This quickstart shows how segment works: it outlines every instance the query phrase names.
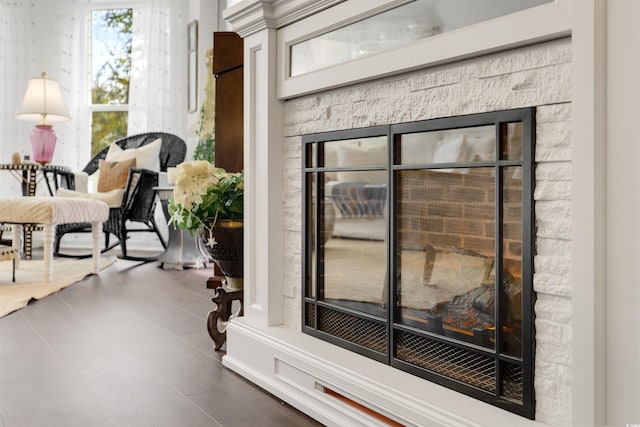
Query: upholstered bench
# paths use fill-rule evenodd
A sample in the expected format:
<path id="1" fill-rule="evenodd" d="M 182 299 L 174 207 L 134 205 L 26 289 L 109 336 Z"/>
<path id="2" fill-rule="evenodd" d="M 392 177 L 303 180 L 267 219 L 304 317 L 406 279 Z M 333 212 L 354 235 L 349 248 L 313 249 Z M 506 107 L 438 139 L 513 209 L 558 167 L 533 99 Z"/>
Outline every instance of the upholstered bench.
<path id="1" fill-rule="evenodd" d="M 60 224 L 77 223 L 88 223 L 92 224 L 93 250 L 93 270 L 94 274 L 98 272 L 100 261 L 100 233 L 102 229 L 102 223 L 108 219 L 109 213 L 109 208 L 107 204 L 101 201 L 89 199 L 46 197 L 18 197 L 14 198 L 0 198 L 0 222 L 15 224 L 13 228 L 13 249 L 20 250 L 20 238 L 22 225 L 42 224 L 43 228 L 44 263 L 44 280 L 48 282 L 53 279 L 53 241 L 55 233 L 55 226 Z"/>

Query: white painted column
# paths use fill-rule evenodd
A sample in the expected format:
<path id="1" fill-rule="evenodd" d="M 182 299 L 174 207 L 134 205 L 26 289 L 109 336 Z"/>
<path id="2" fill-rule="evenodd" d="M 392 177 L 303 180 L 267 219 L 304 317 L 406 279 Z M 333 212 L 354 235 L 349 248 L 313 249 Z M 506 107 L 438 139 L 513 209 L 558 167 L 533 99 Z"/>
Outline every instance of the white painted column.
<path id="1" fill-rule="evenodd" d="M 606 279 L 603 284 L 605 299 L 598 301 L 598 305 L 606 308 L 605 326 L 596 325 L 598 329 L 606 327 L 605 340 L 602 344 L 606 362 L 606 385 L 604 395 L 606 399 L 606 426 L 614 427 L 640 423 L 640 286 L 640 224 L 638 220 L 640 213 L 639 170 L 640 144 L 638 133 L 640 83 L 638 78 L 640 71 L 640 56 L 629 53 L 623 46 L 637 46 L 640 41 L 640 29 L 637 24 L 640 17 L 640 2 L 633 0 L 605 0 L 606 28 L 606 149 L 604 159 L 606 166 L 604 181 L 606 188 L 606 200 L 603 204 L 606 218 Z"/>
<path id="2" fill-rule="evenodd" d="M 252 24 L 241 26 L 239 33 L 244 39 L 244 162 L 245 180 L 244 289 L 244 320 L 262 326 L 275 326 L 283 323 L 284 228 L 283 215 L 283 115 L 284 103 L 276 98 L 277 67 L 276 42 L 276 31 L 268 22 L 270 2 L 255 1 L 241 4 L 243 17 Z M 233 341 L 233 324 L 228 331 L 228 344 Z M 232 347 L 227 347 L 228 354 L 233 351 Z M 254 6 L 245 7 L 249 3 Z"/>
<path id="3" fill-rule="evenodd" d="M 245 103 L 244 107 L 245 123 L 245 225 L 245 316 L 260 320 L 262 324 L 271 326 L 283 323 L 283 295 L 282 291 L 284 259 L 283 242 L 284 231 L 283 214 L 283 154 L 283 103 L 275 98 L 276 79 L 276 29 L 265 29 L 244 39 L 245 59 L 244 71 L 245 75 Z"/>
<path id="4" fill-rule="evenodd" d="M 604 0 L 586 0 L 573 10 L 574 26 L 572 34 L 573 76 L 573 92 L 572 167 L 573 171 L 572 242 L 572 312 L 573 365 L 572 382 L 572 424 L 578 426 L 605 426 L 606 411 L 605 402 L 606 389 L 605 372 L 605 216 L 604 210 L 605 200 L 605 110 L 605 45 Z"/>

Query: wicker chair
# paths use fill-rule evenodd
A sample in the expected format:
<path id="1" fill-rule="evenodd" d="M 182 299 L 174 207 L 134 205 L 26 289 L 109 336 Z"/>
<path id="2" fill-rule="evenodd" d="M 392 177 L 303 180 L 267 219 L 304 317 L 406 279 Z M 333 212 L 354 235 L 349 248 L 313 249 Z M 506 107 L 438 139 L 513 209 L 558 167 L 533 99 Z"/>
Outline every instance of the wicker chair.
<path id="1" fill-rule="evenodd" d="M 103 225 L 103 230 L 105 234 L 105 245 L 103 252 L 111 249 L 119 244 L 122 252 L 118 258 L 139 261 L 154 261 L 158 256 L 146 257 L 138 257 L 129 255 L 127 249 L 127 241 L 131 233 L 146 232 L 152 232 L 157 235 L 162 245 L 166 249 L 167 245 L 158 228 L 154 216 L 157 198 L 153 187 L 158 186 L 158 172 L 139 168 L 130 168 L 121 205 L 110 209 L 109 218 Z M 134 135 L 123 138 L 114 142 L 123 150 L 142 147 L 161 137 L 160 162 L 160 171 L 166 172 L 168 167 L 173 167 L 184 161 L 186 153 L 186 144 L 180 137 L 167 133 L 154 132 Z M 75 255 L 60 253 L 60 246 L 63 236 L 69 233 L 90 232 L 90 224 L 77 223 L 57 226 L 54 244 L 54 255 L 65 257 L 86 257 L 90 255 Z M 52 182 L 56 190 L 60 187 L 65 188 L 75 189 L 73 173 L 62 171 L 47 171 L 47 179 Z M 83 171 L 90 175 L 97 171 L 100 159 L 105 159 L 109 148 L 106 147 L 89 161 Z M 118 242 L 110 245 L 110 233 L 117 237 Z"/>

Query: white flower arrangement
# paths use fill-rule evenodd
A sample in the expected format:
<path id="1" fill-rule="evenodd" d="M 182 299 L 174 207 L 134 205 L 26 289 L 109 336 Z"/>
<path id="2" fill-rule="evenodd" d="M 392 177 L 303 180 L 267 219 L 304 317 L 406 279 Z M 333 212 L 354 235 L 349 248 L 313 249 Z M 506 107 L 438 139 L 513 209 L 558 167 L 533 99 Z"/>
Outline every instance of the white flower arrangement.
<path id="1" fill-rule="evenodd" d="M 169 204 L 170 219 L 169 224 L 182 229 L 188 229 L 192 235 L 200 228 L 206 228 L 209 232 L 208 246 L 213 246 L 215 242 L 212 232 L 214 226 L 218 219 L 243 220 L 244 177 L 242 172 L 234 174 L 228 173 L 223 168 L 217 168 L 206 160 L 195 160 L 189 162 L 185 162 L 178 165 L 175 172 L 175 184 L 172 198 Z"/>

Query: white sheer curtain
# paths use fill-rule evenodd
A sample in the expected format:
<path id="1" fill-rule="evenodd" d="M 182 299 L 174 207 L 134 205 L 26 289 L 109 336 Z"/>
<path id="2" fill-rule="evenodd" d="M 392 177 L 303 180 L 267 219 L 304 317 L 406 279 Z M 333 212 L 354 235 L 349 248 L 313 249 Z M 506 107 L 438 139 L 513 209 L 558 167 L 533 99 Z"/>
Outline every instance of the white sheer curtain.
<path id="1" fill-rule="evenodd" d="M 31 154 L 30 133 L 35 123 L 19 121 L 14 116 L 22 99 L 29 79 L 38 76 L 44 71 L 52 78 L 58 80 L 72 120 L 68 122 L 56 124 L 54 128 L 59 137 L 53 161 L 79 170 L 90 158 L 91 118 L 88 106 L 87 40 L 88 12 L 93 7 L 134 7 L 134 30 L 129 122 L 129 134 L 150 131 L 166 131 L 185 137 L 187 120 L 186 105 L 186 19 L 188 2 L 169 0 L 110 0 L 106 3 L 100 0 L 0 0 L 0 115 L 0 163 L 10 163 L 12 153 L 17 152 L 22 156 Z M 19 184 L 5 172 L 0 177 L 0 195 L 19 195 Z"/>
<path id="2" fill-rule="evenodd" d="M 20 125 L 14 117 L 16 111 L 22 98 L 26 82 L 23 77 L 26 60 L 24 45 L 26 41 L 26 6 L 24 1 L 10 1 L 0 0 L 0 92 L 2 96 L 0 103 L 0 162 L 5 163 L 10 162 L 11 156 L 13 152 L 23 153 L 23 144 L 26 149 L 28 141 L 24 142 L 20 134 Z M 0 193 L 10 194 L 11 191 L 19 191 L 19 186 L 7 177 L 0 177 Z"/>
<path id="3" fill-rule="evenodd" d="M 29 65 L 27 78 L 39 76 L 44 70 L 50 78 L 58 80 L 66 104 L 71 117 L 70 121 L 56 124 L 54 128 L 58 136 L 53 163 L 78 169 L 84 166 L 90 154 L 90 133 L 88 129 L 88 116 L 83 99 L 85 81 L 82 77 L 86 59 L 86 55 L 81 42 L 84 21 L 82 11 L 77 0 L 58 0 L 54 2 L 47 0 L 38 0 L 36 18 L 32 36 L 36 47 Z M 34 124 L 29 122 L 29 133 Z M 47 28 L 47 33 L 41 30 Z"/>
<path id="4" fill-rule="evenodd" d="M 79 38 L 77 32 L 79 28 L 74 0 L 60 0 L 53 2 L 46 0 L 0 0 L 0 92 L 2 96 L 0 100 L 0 163 L 9 163 L 14 152 L 20 153 L 21 157 L 31 154 L 30 132 L 36 123 L 20 121 L 14 117 L 22 99 L 29 79 L 38 76 L 44 71 L 49 77 L 59 81 L 72 121 L 55 125 L 54 129 L 58 135 L 58 141 L 53 162 L 75 166 L 81 142 L 77 137 L 76 130 L 82 126 L 76 121 L 80 115 L 78 111 L 80 86 L 78 82 L 79 68 L 79 58 L 77 44 Z M 19 184 L 5 172 L 0 177 L 0 195 L 19 195 Z"/>
<path id="5" fill-rule="evenodd" d="M 129 99 L 128 133 L 132 134 L 151 131 L 165 131 L 185 137 L 187 117 L 186 94 L 187 81 L 186 68 L 186 19 L 188 2 L 168 0 L 151 0 L 134 8 L 132 51 L 132 66 Z"/>

